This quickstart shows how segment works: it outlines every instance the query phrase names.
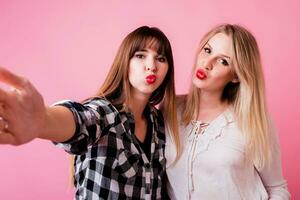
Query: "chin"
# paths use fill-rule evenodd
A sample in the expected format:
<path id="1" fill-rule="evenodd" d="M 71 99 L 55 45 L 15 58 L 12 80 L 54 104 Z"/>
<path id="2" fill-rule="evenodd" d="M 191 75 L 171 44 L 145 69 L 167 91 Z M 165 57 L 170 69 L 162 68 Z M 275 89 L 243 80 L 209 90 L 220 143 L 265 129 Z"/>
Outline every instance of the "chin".
<path id="1" fill-rule="evenodd" d="M 200 89 L 204 86 L 203 85 L 202 81 L 196 78 L 195 77 L 192 81 L 193 86 Z"/>
<path id="2" fill-rule="evenodd" d="M 148 88 L 144 88 L 140 90 L 140 92 L 146 95 L 150 95 L 154 92 L 156 88 L 152 88 L 146 87 Z"/>

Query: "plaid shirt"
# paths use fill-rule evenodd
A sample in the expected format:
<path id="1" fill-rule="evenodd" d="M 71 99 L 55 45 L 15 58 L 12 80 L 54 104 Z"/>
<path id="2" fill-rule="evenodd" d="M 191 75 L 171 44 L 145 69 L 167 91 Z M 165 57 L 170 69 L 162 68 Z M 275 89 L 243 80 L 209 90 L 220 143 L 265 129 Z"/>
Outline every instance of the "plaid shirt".
<path id="1" fill-rule="evenodd" d="M 133 115 L 129 112 L 120 112 L 108 101 L 102 98 L 94 98 L 83 104 L 70 101 L 59 102 L 55 105 L 61 105 L 70 109 L 73 113 L 76 125 L 76 131 L 74 136 L 66 142 L 55 144 L 66 151 L 75 155 L 75 173 L 76 199 L 86 199 L 90 200 L 107 199 L 161 199 L 162 177 L 165 171 L 165 165 L 166 161 L 164 155 L 165 138 L 163 117 L 155 107 L 147 106 L 146 113 L 150 120 L 147 126 L 152 126 L 151 154 L 150 161 L 140 146 L 138 141 L 134 134 L 134 122 Z"/>

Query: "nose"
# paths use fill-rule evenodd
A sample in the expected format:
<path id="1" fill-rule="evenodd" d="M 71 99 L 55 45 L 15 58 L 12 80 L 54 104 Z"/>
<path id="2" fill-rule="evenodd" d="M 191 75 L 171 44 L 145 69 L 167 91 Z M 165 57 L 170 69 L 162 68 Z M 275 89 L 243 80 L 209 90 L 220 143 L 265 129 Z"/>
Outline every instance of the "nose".
<path id="1" fill-rule="evenodd" d="M 146 69 L 147 71 L 156 72 L 157 68 L 156 66 L 156 62 L 154 58 L 151 58 L 147 59 L 146 65 Z"/>
<path id="2" fill-rule="evenodd" d="M 208 59 L 210 58 L 207 59 L 202 62 L 202 66 L 207 70 L 209 71 L 213 69 L 213 59 Z"/>

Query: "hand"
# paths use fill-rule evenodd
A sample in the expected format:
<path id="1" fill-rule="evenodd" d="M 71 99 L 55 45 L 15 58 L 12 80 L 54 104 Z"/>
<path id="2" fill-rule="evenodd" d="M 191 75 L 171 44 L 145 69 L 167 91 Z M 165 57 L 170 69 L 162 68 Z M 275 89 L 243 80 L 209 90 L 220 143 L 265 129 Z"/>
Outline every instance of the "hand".
<path id="1" fill-rule="evenodd" d="M 42 132 L 46 122 L 46 108 L 43 99 L 41 95 L 36 89 L 28 80 L 13 73 L 4 68 L 0 67 L 0 81 L 12 87 L 12 90 L 6 91 L 0 88 L 0 144 L 5 144 L 20 145 L 28 142 L 38 137 L 40 132 Z"/>

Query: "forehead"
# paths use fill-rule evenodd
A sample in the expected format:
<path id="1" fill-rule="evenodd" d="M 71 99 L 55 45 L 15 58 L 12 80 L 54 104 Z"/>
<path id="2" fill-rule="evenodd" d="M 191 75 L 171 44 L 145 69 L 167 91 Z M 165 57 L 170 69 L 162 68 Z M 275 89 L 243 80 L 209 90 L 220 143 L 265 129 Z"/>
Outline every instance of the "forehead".
<path id="1" fill-rule="evenodd" d="M 135 51 L 139 51 L 145 49 L 149 49 L 158 53 L 164 55 L 166 50 L 165 48 L 166 48 L 164 43 L 156 38 L 152 37 L 147 37 L 149 38 L 144 38 L 142 41 L 138 42 L 138 44 L 136 48 L 135 47 Z"/>
<path id="2" fill-rule="evenodd" d="M 233 53 L 233 49 L 232 38 L 224 33 L 218 33 L 216 34 L 208 40 L 207 44 L 211 47 L 213 52 L 222 54 L 226 55 L 230 57 L 232 57 Z"/>

